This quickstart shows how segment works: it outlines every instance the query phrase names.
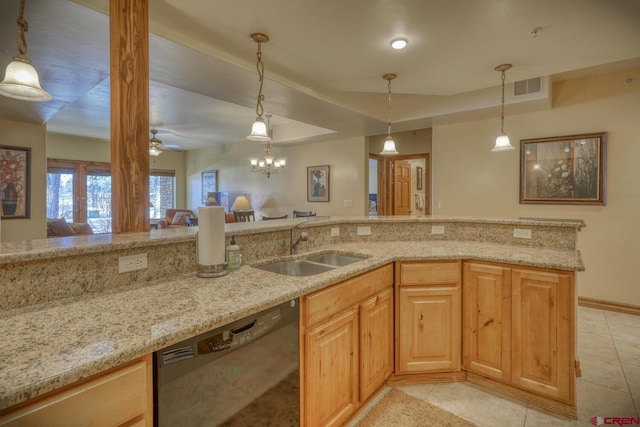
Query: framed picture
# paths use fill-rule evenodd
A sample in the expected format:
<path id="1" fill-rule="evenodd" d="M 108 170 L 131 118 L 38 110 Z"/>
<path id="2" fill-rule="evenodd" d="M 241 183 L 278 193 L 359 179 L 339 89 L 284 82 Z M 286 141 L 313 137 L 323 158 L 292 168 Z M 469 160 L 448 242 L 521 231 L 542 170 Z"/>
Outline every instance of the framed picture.
<path id="1" fill-rule="evenodd" d="M 203 170 L 201 174 L 202 178 L 202 201 L 205 205 L 208 197 L 208 193 L 213 193 L 217 192 L 217 184 L 218 170 Z"/>
<path id="2" fill-rule="evenodd" d="M 416 169 L 416 182 L 417 184 L 416 189 L 418 190 L 422 190 L 423 186 L 423 168 L 419 166 L 417 166 Z"/>
<path id="3" fill-rule="evenodd" d="M 307 200 L 310 202 L 329 202 L 330 198 L 330 165 L 323 165 L 321 166 L 313 166 L 307 167 Z"/>
<path id="4" fill-rule="evenodd" d="M 607 132 L 545 138 L 521 140 L 520 197 L 520 204 L 532 203 L 543 204 L 576 204 L 605 205 L 606 156 Z"/>
<path id="5" fill-rule="evenodd" d="M 30 218 L 30 156 L 31 148 L 23 147 L 0 146 L 0 179 L 1 215 L 2 219 L 23 218 Z"/>

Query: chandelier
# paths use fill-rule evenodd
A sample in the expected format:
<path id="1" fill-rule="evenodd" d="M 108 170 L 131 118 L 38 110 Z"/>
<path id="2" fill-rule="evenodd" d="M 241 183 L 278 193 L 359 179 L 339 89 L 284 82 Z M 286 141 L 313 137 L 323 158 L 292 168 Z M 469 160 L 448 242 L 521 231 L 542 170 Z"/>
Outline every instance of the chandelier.
<path id="1" fill-rule="evenodd" d="M 270 178 L 271 174 L 277 174 L 284 170 L 286 163 L 286 158 L 274 158 L 273 153 L 273 148 L 270 141 L 272 136 L 273 131 L 270 128 L 270 121 L 271 115 L 266 115 L 267 119 L 267 123 L 266 132 L 269 138 L 265 146 L 265 156 L 262 158 L 249 158 L 252 169 L 252 172 L 257 173 L 266 174 L 267 178 Z"/>

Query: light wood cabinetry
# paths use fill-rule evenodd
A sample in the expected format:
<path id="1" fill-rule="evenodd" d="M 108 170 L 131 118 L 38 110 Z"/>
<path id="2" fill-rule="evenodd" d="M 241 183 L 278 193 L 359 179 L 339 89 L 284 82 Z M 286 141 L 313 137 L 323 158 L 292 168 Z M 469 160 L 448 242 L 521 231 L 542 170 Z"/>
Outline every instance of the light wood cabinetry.
<path id="1" fill-rule="evenodd" d="M 456 260 L 431 262 L 415 261 L 396 263 L 396 372 L 400 374 L 415 373 L 451 372 L 460 370 L 461 338 L 461 262 Z"/>
<path id="2" fill-rule="evenodd" d="M 392 302 L 393 266 L 390 264 L 301 298 L 301 335 L 302 353 L 301 368 L 303 373 L 301 381 L 301 414 L 302 426 L 338 426 L 343 424 L 371 394 L 378 390 L 392 371 L 393 351 L 393 307 Z"/>
<path id="3" fill-rule="evenodd" d="M 150 355 L 124 366 L 114 369 L 25 403 L 0 414 L 0 426 L 47 426 L 52 427 L 97 426 L 153 426 L 152 360 Z"/>
<path id="4" fill-rule="evenodd" d="M 509 384 L 533 393 L 575 406 L 575 329 L 574 274 L 569 272 L 505 266 L 501 265 L 475 262 L 466 262 L 464 266 L 464 369 Z"/>

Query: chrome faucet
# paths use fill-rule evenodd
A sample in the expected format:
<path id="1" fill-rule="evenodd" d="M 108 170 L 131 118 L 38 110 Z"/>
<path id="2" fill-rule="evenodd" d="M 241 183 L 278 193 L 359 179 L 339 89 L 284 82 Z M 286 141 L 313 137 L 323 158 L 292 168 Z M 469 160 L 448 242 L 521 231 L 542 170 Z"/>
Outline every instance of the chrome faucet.
<path id="1" fill-rule="evenodd" d="M 294 233 L 297 228 L 301 225 L 306 223 L 306 221 L 300 223 L 293 227 L 290 231 L 290 253 L 291 255 L 295 254 L 295 249 L 297 245 L 300 241 L 305 241 L 305 242 L 309 240 L 309 233 L 305 231 L 302 231 L 297 239 L 294 242 Z"/>

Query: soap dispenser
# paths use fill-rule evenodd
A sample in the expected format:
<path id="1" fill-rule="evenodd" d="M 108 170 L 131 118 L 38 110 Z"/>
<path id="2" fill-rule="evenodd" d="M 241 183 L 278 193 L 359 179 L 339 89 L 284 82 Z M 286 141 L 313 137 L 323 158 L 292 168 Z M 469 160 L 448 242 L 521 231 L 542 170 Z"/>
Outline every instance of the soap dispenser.
<path id="1" fill-rule="evenodd" d="M 240 268 L 241 264 L 241 258 L 242 256 L 240 252 L 240 248 L 237 244 L 235 240 L 235 236 L 232 236 L 230 243 L 227 247 L 227 269 L 236 269 Z"/>

